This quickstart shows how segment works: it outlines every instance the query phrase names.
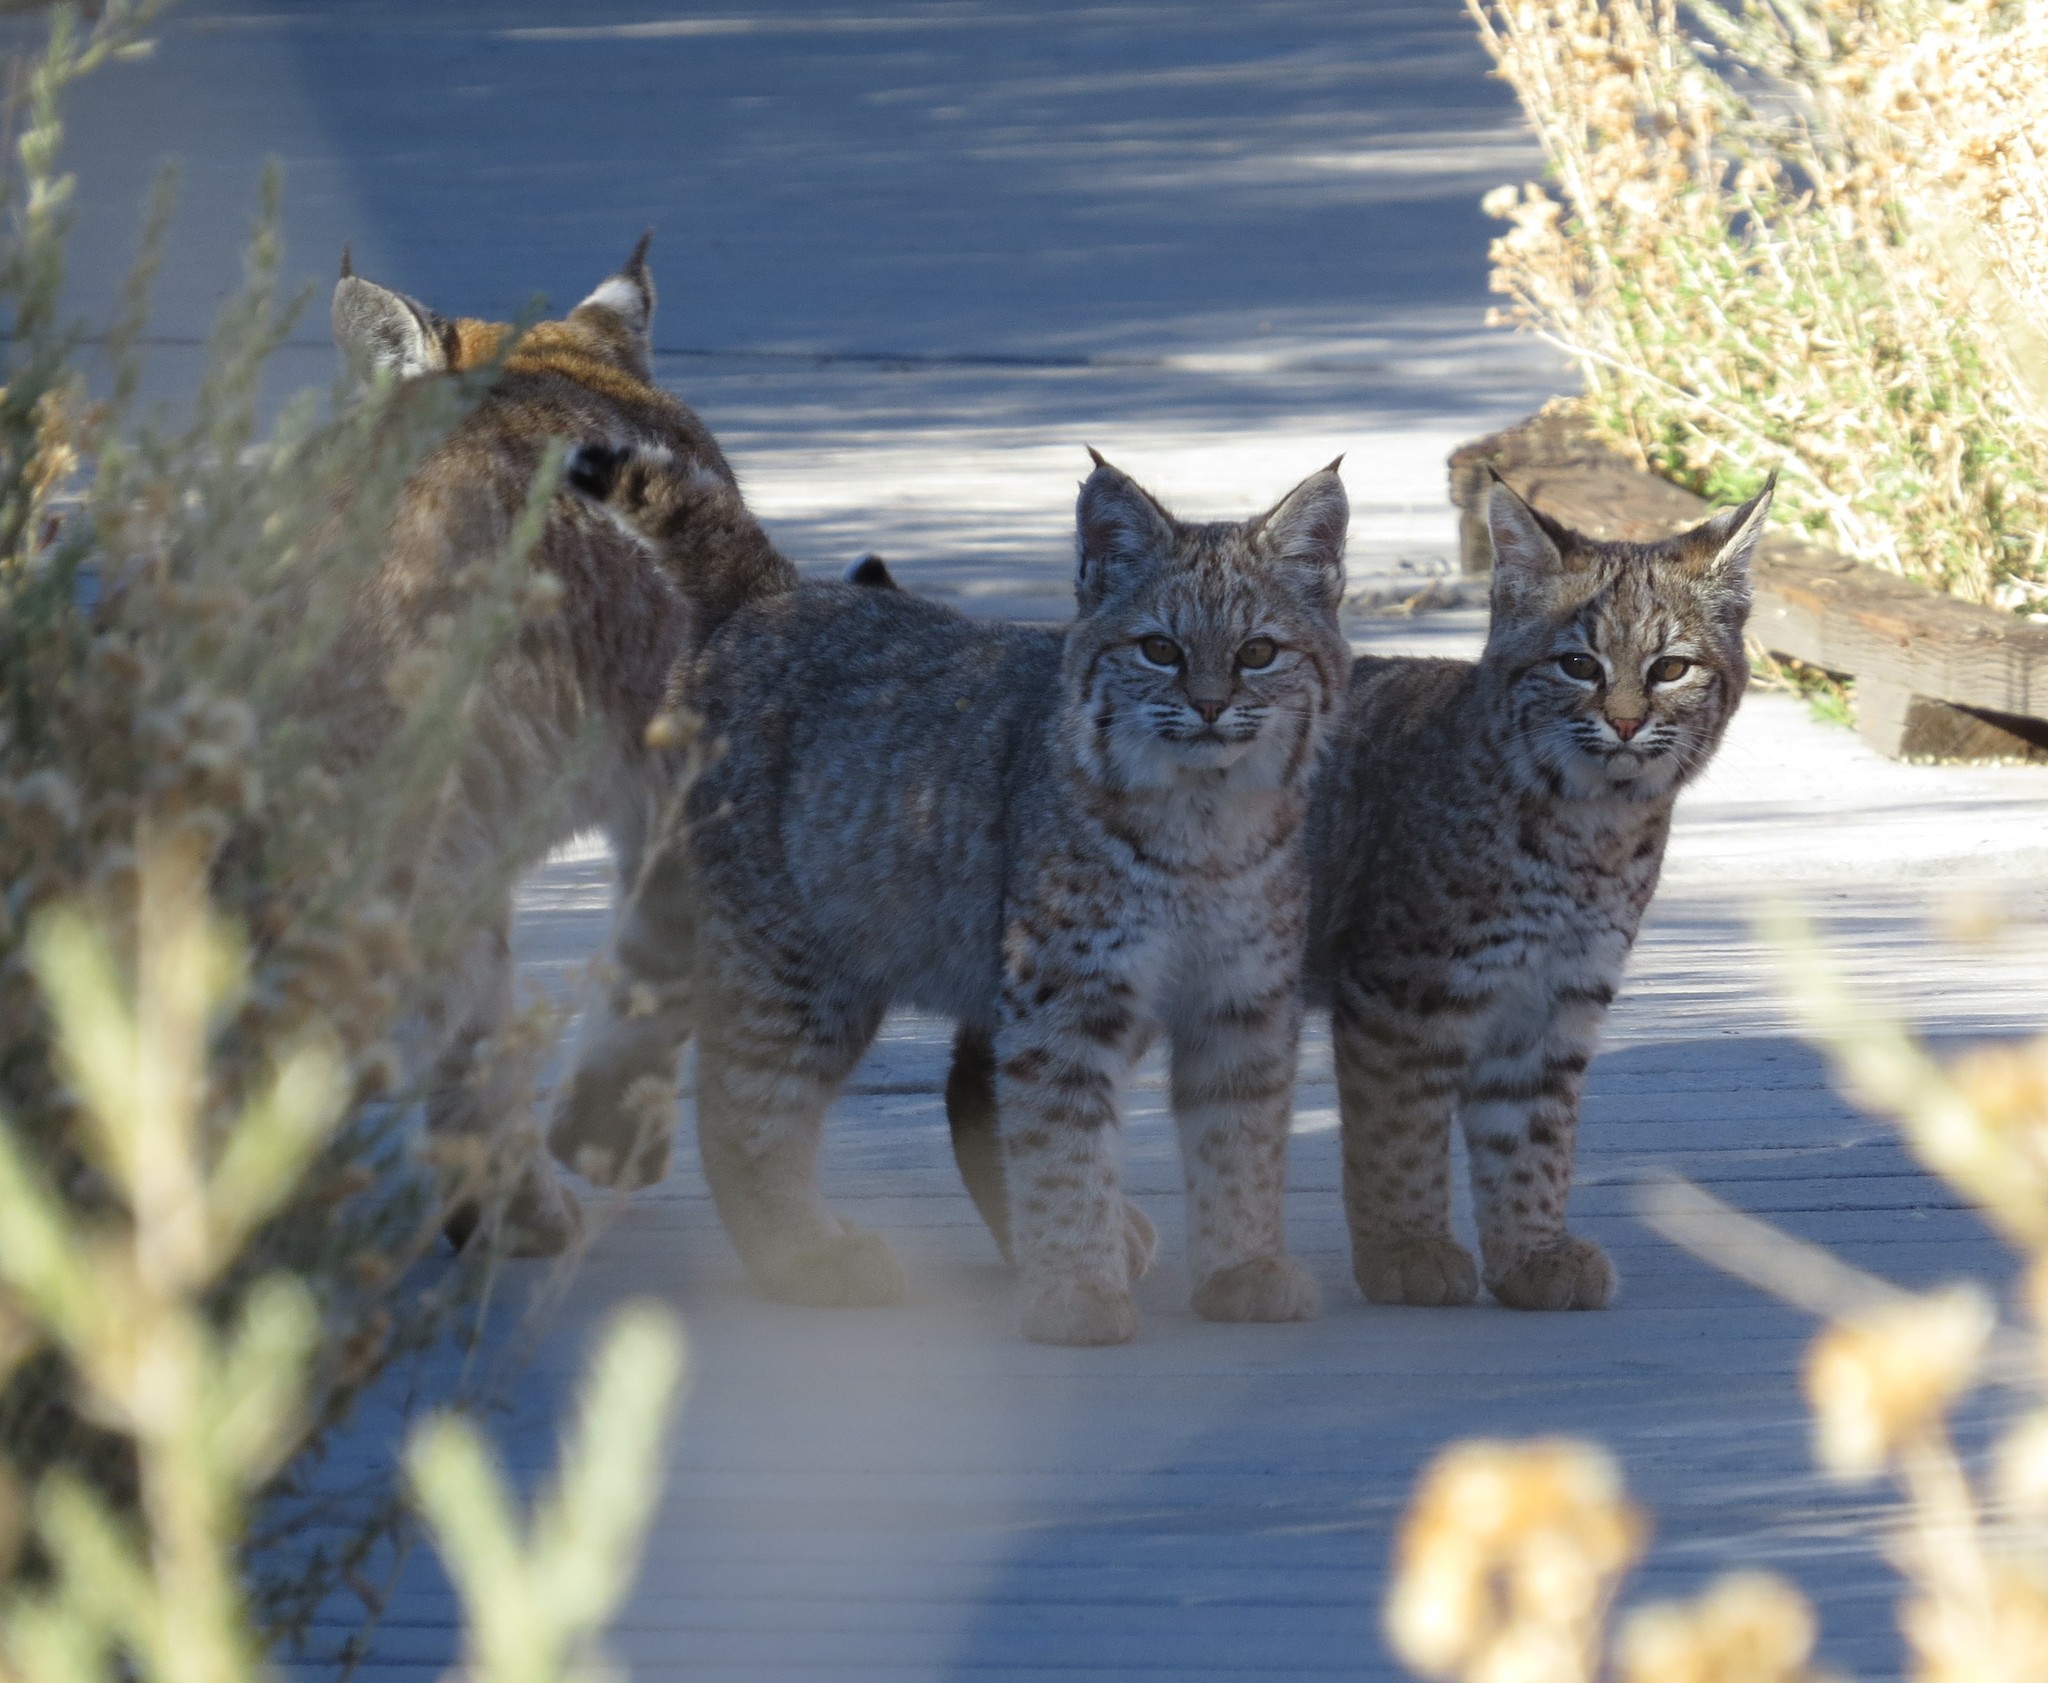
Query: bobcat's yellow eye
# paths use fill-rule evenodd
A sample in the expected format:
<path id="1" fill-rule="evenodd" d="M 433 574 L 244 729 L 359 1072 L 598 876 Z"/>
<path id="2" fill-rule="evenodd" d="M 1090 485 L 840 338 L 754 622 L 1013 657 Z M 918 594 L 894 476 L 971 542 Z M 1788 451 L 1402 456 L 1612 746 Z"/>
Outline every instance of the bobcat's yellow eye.
<path id="1" fill-rule="evenodd" d="M 1675 681 L 1689 671 L 1694 663 L 1687 658 L 1675 656 L 1664 656 L 1651 663 L 1646 673 L 1652 683 L 1669 683 Z"/>
<path id="2" fill-rule="evenodd" d="M 1260 636 L 1247 640 L 1240 648 L 1237 654 L 1237 664 L 1242 670 L 1261 670 L 1271 665 L 1278 652 L 1278 646 L 1272 638 Z"/>
<path id="3" fill-rule="evenodd" d="M 1147 661 L 1156 666 L 1167 667 L 1178 665 L 1182 658 L 1182 650 L 1174 641 L 1164 636 L 1152 635 L 1141 639 L 1138 645 L 1141 653 Z"/>
<path id="4" fill-rule="evenodd" d="M 1565 675 L 1576 680 L 1588 682 L 1598 680 L 1603 674 L 1603 669 L 1596 657 L 1583 653 L 1570 653 L 1558 657 L 1558 666 Z"/>

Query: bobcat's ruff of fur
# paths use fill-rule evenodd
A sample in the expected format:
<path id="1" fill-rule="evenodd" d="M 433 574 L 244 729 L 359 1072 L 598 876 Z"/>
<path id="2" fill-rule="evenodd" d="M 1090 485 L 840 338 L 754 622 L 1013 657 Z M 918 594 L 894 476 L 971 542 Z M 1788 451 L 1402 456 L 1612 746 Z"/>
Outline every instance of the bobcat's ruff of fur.
<path id="1" fill-rule="evenodd" d="M 901 1296 L 904 1277 L 882 1240 L 845 1224 L 820 1199 L 814 1169 L 824 1111 L 894 1003 L 954 1016 L 968 1045 L 986 1045 L 999 1109 L 1009 1238 L 1022 1274 L 1026 1335 L 1058 1344 L 1117 1343 L 1137 1331 L 1131 1281 L 1151 1261 L 1152 1228 L 1120 1194 L 1113 1156 L 1119 1080 L 1155 1035 L 1170 1038 L 1198 1311 L 1222 1319 L 1299 1319 L 1315 1312 L 1314 1284 L 1283 1251 L 1282 1197 L 1308 891 L 1301 846 L 1312 769 L 1348 658 L 1335 626 L 1347 505 L 1334 469 L 1312 476 L 1265 516 L 1245 524 L 1185 525 L 1100 458 L 1079 499 L 1079 618 L 1063 631 L 977 624 L 882 582 L 797 585 L 763 553 L 691 582 L 707 603 L 707 642 L 677 682 L 720 751 L 690 794 L 689 862 L 701 908 L 693 1018 L 667 1016 L 670 1032 L 698 1031 L 697 1106 L 705 1176 L 748 1271 L 771 1296 L 806 1303 L 879 1303 Z M 699 491 L 693 476 L 656 453 L 609 451 L 585 458 L 612 507 L 660 544 Z M 673 1081 L 675 1051 L 578 1074 L 597 1091 Z M 620 1025 L 591 1046 L 644 1051 Z"/>
<path id="2" fill-rule="evenodd" d="M 1354 665 L 1347 706 L 1318 779 L 1311 829 L 1316 901 L 1311 925 L 1310 1000 L 1331 1008 L 1344 1144 L 1344 1194 L 1359 1287 L 1372 1301 L 1435 1305 L 1470 1301 L 1479 1277 L 1450 1232 L 1448 1157 L 1453 1115 L 1466 1133 L 1486 1287 L 1503 1303 L 1522 1308 L 1602 1308 L 1616 1289 L 1613 1268 L 1597 1244 L 1570 1234 L 1565 1221 L 1581 1082 L 1659 872 L 1677 791 L 1711 758 L 1745 688 L 1750 557 L 1767 517 L 1771 490 L 1681 536 L 1653 545 L 1595 542 L 1546 519 L 1497 482 L 1488 509 L 1496 556 L 1491 629 L 1479 662 L 1362 658 Z"/>
<path id="3" fill-rule="evenodd" d="M 555 612 L 525 621 L 512 645 L 488 667 L 446 810 L 438 814 L 432 845 L 408 864 L 398 890 L 428 903 L 535 861 L 570 835 L 597 825 L 610 836 L 625 883 L 635 881 L 648 824 L 675 776 L 644 740 L 690 620 L 689 600 L 670 569 L 691 567 L 701 546 L 686 532 L 658 552 L 572 491 L 557 494 L 529 565 L 560 583 Z M 386 550 L 314 700 L 335 719 L 347 752 L 367 757 L 401 725 L 404 711 L 388 680 L 408 655 L 427 648 L 436 618 L 456 611 L 506 546 L 551 442 L 602 434 L 657 446 L 720 485 L 737 506 L 733 476 L 711 435 L 687 408 L 652 385 L 648 343 L 655 296 L 641 241 L 629 262 L 563 319 L 536 324 L 521 336 L 488 394 L 425 461 L 404 490 Z M 498 1136 L 522 1124 L 535 1070 L 519 1057 L 477 1055 L 505 1023 L 512 1004 L 509 894 L 447 984 L 424 1030 L 434 1062 L 428 1113 L 433 1128 Z M 338 348 L 355 370 L 424 381 L 490 362 L 511 330 L 502 324 L 450 319 L 351 273 L 345 265 L 331 311 Z M 531 1148 L 507 1214 L 514 1246 L 537 1252 L 561 1247 L 576 1231 L 575 1204 Z M 461 1243 L 477 1218 L 473 1207 L 450 1212 L 449 1235 Z"/>

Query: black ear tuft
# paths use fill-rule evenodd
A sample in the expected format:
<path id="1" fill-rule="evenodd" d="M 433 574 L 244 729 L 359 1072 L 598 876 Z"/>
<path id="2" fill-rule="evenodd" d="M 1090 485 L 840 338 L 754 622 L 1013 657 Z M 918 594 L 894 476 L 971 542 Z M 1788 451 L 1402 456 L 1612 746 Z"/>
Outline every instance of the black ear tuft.
<path id="1" fill-rule="evenodd" d="M 629 450 L 603 442 L 581 444 L 569 453 L 564 466 L 564 482 L 571 488 L 599 502 L 609 501 L 630 454 Z"/>
<path id="2" fill-rule="evenodd" d="M 1084 446 L 1095 468 L 1101 468 L 1109 466 L 1105 457 L 1092 446 Z"/>
<path id="3" fill-rule="evenodd" d="M 353 276 L 350 244 L 345 243 L 341 254 L 339 278 L 345 279 Z"/>
<path id="4" fill-rule="evenodd" d="M 846 576 L 846 582 L 863 587 L 892 590 L 900 589 L 882 557 L 875 554 L 869 554 L 858 559 L 851 567 Z"/>
<path id="5" fill-rule="evenodd" d="M 624 266 L 587 295 L 571 313 L 572 318 L 590 311 L 606 312 L 625 332 L 625 342 L 614 349 L 635 376 L 644 380 L 651 376 L 651 326 L 656 303 L 656 288 L 645 257 L 652 234 L 651 228 L 641 235 Z"/>

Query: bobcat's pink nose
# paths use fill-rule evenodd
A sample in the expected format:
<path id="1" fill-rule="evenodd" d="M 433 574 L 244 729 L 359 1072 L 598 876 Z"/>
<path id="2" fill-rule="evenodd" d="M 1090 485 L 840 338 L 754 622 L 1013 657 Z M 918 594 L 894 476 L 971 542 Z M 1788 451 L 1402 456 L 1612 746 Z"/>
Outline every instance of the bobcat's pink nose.
<path id="1" fill-rule="evenodd" d="M 1190 697 L 1190 703 L 1206 723 L 1213 724 L 1229 704 L 1227 699 L 1207 699 Z"/>
<path id="2" fill-rule="evenodd" d="M 1620 739 L 1624 742 L 1630 741 L 1640 730 L 1645 722 L 1645 716 L 1638 716 L 1630 718 L 1618 718 L 1610 716 L 1608 721 Z"/>

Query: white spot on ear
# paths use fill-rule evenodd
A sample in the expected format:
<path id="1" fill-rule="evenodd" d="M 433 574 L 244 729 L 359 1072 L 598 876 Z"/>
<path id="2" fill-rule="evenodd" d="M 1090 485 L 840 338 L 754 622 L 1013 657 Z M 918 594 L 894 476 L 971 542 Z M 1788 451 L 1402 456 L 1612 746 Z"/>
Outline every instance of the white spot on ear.
<path id="1" fill-rule="evenodd" d="M 594 306 L 610 310 L 637 327 L 646 309 L 645 293 L 638 283 L 623 276 L 614 276 L 604 282 L 583 301 L 584 306 Z"/>

